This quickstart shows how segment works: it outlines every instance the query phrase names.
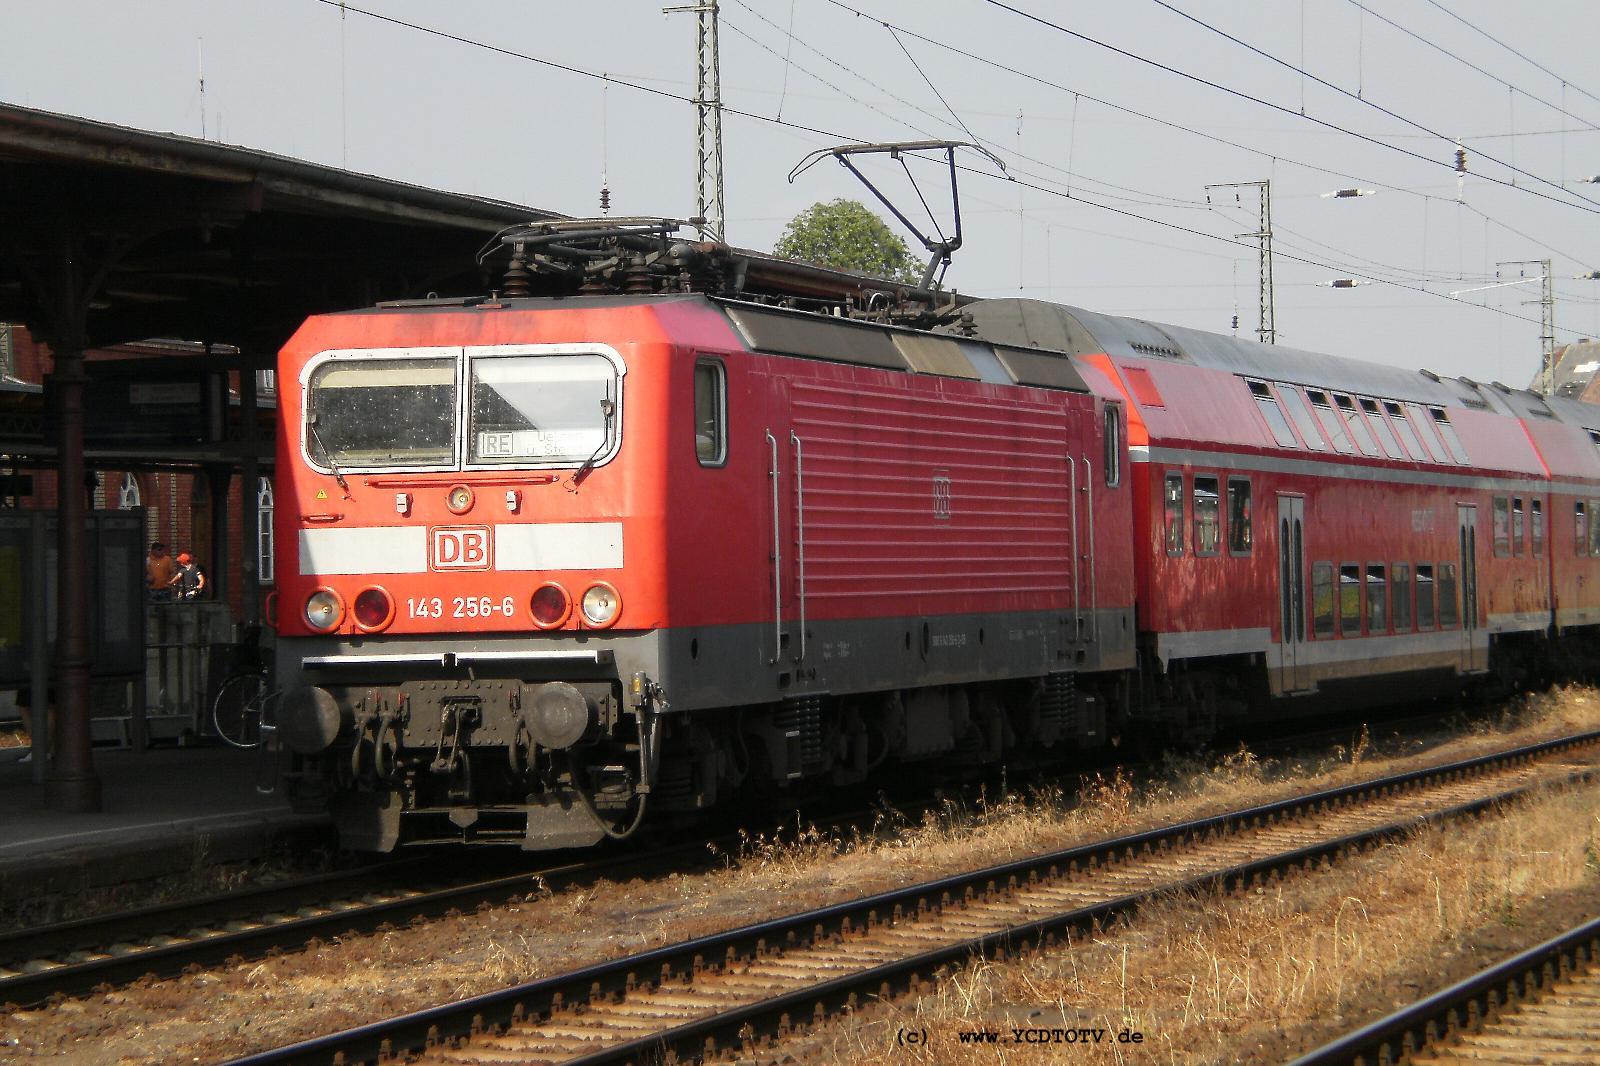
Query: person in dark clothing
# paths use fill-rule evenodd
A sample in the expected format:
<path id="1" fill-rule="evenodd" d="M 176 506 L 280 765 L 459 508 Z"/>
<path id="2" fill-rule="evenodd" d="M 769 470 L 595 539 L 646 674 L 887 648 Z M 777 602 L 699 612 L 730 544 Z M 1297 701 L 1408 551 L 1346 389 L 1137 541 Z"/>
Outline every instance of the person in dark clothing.
<path id="1" fill-rule="evenodd" d="M 194 600 L 202 597 L 207 584 L 205 574 L 190 552 L 184 551 L 177 555 L 177 568 L 170 583 L 178 600 Z"/>

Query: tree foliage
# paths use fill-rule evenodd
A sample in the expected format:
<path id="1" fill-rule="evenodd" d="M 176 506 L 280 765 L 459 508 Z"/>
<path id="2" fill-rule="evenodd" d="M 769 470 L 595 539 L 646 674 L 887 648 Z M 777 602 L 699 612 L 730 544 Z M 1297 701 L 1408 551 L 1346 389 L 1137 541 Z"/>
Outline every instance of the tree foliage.
<path id="1" fill-rule="evenodd" d="M 802 260 L 835 268 L 869 273 L 904 283 L 920 282 L 926 263 L 911 254 L 906 242 L 892 231 L 882 218 L 856 200 L 837 199 L 830 202 L 814 204 L 789 222 L 774 248 L 775 254 L 784 258 Z"/>

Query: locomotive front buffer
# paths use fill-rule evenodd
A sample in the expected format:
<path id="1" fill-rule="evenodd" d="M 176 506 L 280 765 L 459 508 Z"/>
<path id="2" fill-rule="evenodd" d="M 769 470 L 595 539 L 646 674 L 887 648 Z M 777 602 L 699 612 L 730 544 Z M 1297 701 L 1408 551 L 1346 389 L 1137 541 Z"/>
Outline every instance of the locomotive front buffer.
<path id="1" fill-rule="evenodd" d="M 484 661 L 499 656 L 447 653 L 422 656 L 328 656 L 303 659 L 305 683 L 285 693 L 279 711 L 280 737 L 303 765 L 291 778 L 290 795 L 319 806 L 327 798 L 292 786 L 326 781 L 329 769 L 338 784 L 331 807 L 343 841 L 357 848 L 386 851 L 401 843 L 456 842 L 519 843 L 527 850 L 593 845 L 608 836 L 626 836 L 640 822 L 658 771 L 659 715 L 667 706 L 659 685 L 644 673 L 620 679 L 609 651 L 595 651 L 580 670 L 552 662 L 506 677 L 508 663 Z"/>

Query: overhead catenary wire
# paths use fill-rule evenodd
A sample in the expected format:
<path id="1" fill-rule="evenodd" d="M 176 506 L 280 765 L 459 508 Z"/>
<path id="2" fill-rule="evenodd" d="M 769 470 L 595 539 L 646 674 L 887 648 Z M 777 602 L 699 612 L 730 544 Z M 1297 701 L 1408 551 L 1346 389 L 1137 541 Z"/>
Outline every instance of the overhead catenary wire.
<path id="1" fill-rule="evenodd" d="M 962 48 L 918 33 L 902 25 L 894 25 L 901 34 L 942 49 L 969 60 L 1012 75 L 1030 82 L 1089 100 L 1120 113 L 1267 159 L 1333 177 L 1442 203 L 1458 203 L 1457 198 L 1432 196 L 1417 189 L 1271 152 L 1111 101 Z M 1572 255 L 1493 217 L 1472 204 L 1462 204 L 1465 209 L 1510 232 L 1578 263 L 1593 262 L 1590 258 Z M 861 10 L 842 0 L 824 1 L 858 18 L 882 24 L 882 19 Z M 1329 125 L 1328 132 L 1343 133 L 1341 128 Z"/>
<path id="2" fill-rule="evenodd" d="M 1433 166 L 1454 169 L 1451 162 L 1393 144 L 1378 137 L 1358 131 L 1308 113 L 1302 114 L 1294 109 L 1122 48 L 1021 9 L 1001 0 L 981 0 L 983 2 L 1045 27 L 1134 61 L 1269 109 L 1292 116 Z M 1600 214 L 1600 203 L 1578 195 L 1575 200 L 1565 199 L 1489 174 L 1477 173 L 1478 179 L 1592 214 Z M 1528 174 L 1541 182 L 1552 185 L 1566 195 L 1576 195 L 1538 175 Z M 1298 69 L 1284 61 L 1270 57 L 1292 69 Z M 1354 96 L 1335 86 L 1329 86 L 1339 91 Z M 1453 143 L 1454 139 L 1439 135 Z"/>
<path id="3" fill-rule="evenodd" d="M 1465 58 L 1454 51 L 1405 26 L 1368 6 L 1361 0 L 1346 0 L 1365 14 L 1377 19 L 1402 34 L 1460 64 L 1528 98 L 1587 126 L 1591 129 L 1600 131 L 1600 126 L 1558 104 L 1533 93 Z M 1301 68 L 1305 66 L 1303 54 Z M 1563 130 L 1554 132 L 1571 132 Z"/>
<path id="4" fill-rule="evenodd" d="M 1425 0 L 1432 6 L 1491 42 L 1514 55 L 1564 85 L 1600 104 L 1600 97 L 1586 90 L 1486 31 L 1476 25 L 1457 12 L 1451 10 L 1437 0 Z"/>
<path id="5" fill-rule="evenodd" d="M 339 0 L 314 0 L 326 6 L 336 7 L 389 24 L 530 63 L 635 90 L 655 97 L 683 103 L 695 103 L 690 97 L 481 41 L 458 34 L 376 12 Z M 1244 249 L 1255 249 L 1241 241 L 1099 202 L 1028 180 L 1015 173 L 997 174 L 964 164 L 956 164 L 956 170 L 986 179 L 1010 182 L 1035 191 L 1138 221 Z M 1524 322 L 1542 324 L 1539 320 L 1504 309 L 1457 299 L 1419 286 L 1348 271 L 1367 280 L 1415 292 L 1460 306 L 1489 311 L 1498 315 Z M 836 142 L 859 140 L 839 131 L 823 129 L 723 105 L 724 114 L 807 133 Z M 1277 258 L 1323 269 L 1338 269 L 1325 262 L 1287 254 L 1277 254 Z"/>

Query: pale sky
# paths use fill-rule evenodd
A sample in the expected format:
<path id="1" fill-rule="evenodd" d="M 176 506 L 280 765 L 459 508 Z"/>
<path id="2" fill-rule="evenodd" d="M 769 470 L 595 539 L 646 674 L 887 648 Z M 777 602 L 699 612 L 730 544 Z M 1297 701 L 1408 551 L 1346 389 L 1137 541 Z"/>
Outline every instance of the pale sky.
<path id="1" fill-rule="evenodd" d="M 1600 78 L 1590 61 L 1600 34 L 1600 8 L 1570 0 L 1396 0 L 1387 4 L 1350 0 L 1122 0 L 1114 4 L 1012 0 L 1010 6 L 1056 24 L 1048 27 L 989 0 L 722 0 L 723 103 L 724 119 L 729 240 L 768 250 L 789 218 L 816 200 L 870 196 L 831 161 L 785 181 L 805 153 L 846 140 L 977 139 L 1004 162 L 1014 182 L 973 153 L 961 181 L 965 239 L 947 282 L 972 295 L 1021 295 L 1228 333 L 1255 337 L 1257 264 L 1252 241 L 1227 242 L 1256 228 L 1254 191 L 1205 193 L 1205 184 L 1272 180 L 1278 340 L 1299 347 L 1525 386 L 1539 361 L 1538 284 L 1501 287 L 1447 299 L 1448 293 L 1541 272 L 1499 261 L 1553 259 L 1558 343 L 1600 334 L 1600 282 L 1573 278 L 1600 268 L 1600 185 L 1576 182 L 1600 173 Z M 694 92 L 694 15 L 662 15 L 659 3 L 370 0 L 347 7 L 310 0 L 130 3 L 106 0 L 0 4 L 0 100 L 141 128 L 200 136 L 199 53 L 204 50 L 204 132 L 208 137 L 381 176 L 575 214 L 595 214 L 602 171 L 608 174 L 614 214 L 688 216 L 694 212 L 695 121 Z M 373 18 L 363 10 L 621 81 L 612 83 Z M 949 194 L 937 169 L 911 168 L 945 223 Z M 917 219 L 920 208 L 899 170 L 874 170 Z M 1274 109 L 1141 62 L 1140 57 L 1260 99 Z M 1361 276 L 1401 282 L 1335 290 L 1316 283 Z M 1466 145 L 1469 173 L 1460 187 L 1451 169 L 1457 137 Z M 1319 194 L 1353 185 L 1378 194 L 1331 200 Z M 1183 17 L 1186 13 L 1261 50 L 1259 55 Z"/>

